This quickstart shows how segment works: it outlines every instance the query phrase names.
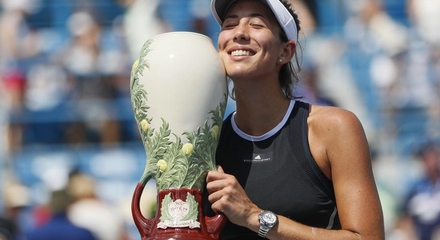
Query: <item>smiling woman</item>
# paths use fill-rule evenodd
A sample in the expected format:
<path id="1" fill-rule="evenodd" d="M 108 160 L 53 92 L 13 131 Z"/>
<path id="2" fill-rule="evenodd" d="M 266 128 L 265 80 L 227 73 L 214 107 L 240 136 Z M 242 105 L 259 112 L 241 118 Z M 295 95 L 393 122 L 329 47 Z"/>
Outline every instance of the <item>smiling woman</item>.
<path id="1" fill-rule="evenodd" d="M 383 218 L 379 199 L 373 176 L 368 144 L 361 123 L 354 114 L 344 109 L 310 104 L 300 100 L 289 91 L 297 81 L 297 73 L 292 66 L 297 55 L 298 45 L 299 19 L 285 0 L 211 0 L 212 12 L 221 28 L 218 40 L 218 51 L 229 77 L 233 81 L 237 108 L 224 122 L 216 155 L 217 171 L 210 171 L 207 176 L 208 199 L 214 212 L 220 212 L 229 218 L 220 239 L 256 239 L 263 237 L 274 239 L 384 239 Z"/>

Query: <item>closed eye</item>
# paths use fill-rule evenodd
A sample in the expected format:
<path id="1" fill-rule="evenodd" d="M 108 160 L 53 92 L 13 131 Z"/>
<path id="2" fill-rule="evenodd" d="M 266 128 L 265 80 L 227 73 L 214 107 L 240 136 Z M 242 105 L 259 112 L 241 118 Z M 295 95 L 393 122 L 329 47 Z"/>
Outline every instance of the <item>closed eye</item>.
<path id="1" fill-rule="evenodd" d="M 234 27 L 238 25 L 236 24 L 229 23 L 227 24 L 223 24 L 222 26 L 222 30 L 229 29 L 233 28 Z"/>
<path id="2" fill-rule="evenodd" d="M 234 27 L 234 26 L 238 25 L 239 21 L 239 19 L 237 15 L 227 15 L 224 20 L 223 24 L 222 25 L 222 29 Z"/>
<path id="3" fill-rule="evenodd" d="M 252 27 L 261 28 L 265 27 L 265 25 L 260 23 L 252 23 L 250 24 Z"/>

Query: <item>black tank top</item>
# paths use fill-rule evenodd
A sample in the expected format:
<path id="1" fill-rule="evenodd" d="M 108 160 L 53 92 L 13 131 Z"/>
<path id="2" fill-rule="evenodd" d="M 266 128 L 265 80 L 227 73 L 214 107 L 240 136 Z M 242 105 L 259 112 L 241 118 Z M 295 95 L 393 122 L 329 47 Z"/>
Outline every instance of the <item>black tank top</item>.
<path id="1" fill-rule="evenodd" d="M 222 166 L 225 172 L 235 176 L 243 187 L 251 200 L 262 209 L 269 210 L 303 224 L 315 227 L 331 229 L 340 229 L 340 226 L 332 183 L 321 171 L 312 156 L 308 145 L 307 130 L 307 118 L 309 114 L 309 104 L 293 100 L 284 119 L 277 128 L 267 134 L 256 139 L 240 131 L 231 120 L 234 114 L 229 115 L 223 125 L 216 155 L 217 164 Z M 260 239 L 256 233 L 246 228 L 235 225 L 228 221 L 221 234 L 221 239 Z"/>

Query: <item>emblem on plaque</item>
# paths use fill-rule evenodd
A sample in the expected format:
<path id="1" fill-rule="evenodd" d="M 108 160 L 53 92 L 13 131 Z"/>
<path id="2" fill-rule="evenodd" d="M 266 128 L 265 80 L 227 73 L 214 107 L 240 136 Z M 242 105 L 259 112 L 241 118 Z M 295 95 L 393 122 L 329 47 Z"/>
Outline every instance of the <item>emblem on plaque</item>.
<path id="1" fill-rule="evenodd" d="M 200 228 L 200 222 L 197 221 L 198 211 L 198 206 L 194 196 L 187 192 L 187 200 L 185 201 L 178 199 L 174 202 L 171 197 L 171 192 L 162 200 L 162 204 L 160 221 L 157 225 L 158 229 L 159 228 L 165 229 L 169 227 L 179 228 L 184 227 L 188 227 L 191 229 Z"/>

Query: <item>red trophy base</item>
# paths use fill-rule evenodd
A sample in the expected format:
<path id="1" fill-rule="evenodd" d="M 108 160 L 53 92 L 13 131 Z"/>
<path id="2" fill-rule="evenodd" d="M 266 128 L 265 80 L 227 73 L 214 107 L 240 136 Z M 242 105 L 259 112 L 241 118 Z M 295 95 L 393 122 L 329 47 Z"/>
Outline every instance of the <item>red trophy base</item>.
<path id="1" fill-rule="evenodd" d="M 146 219 L 142 214 L 140 210 L 140 200 L 144 187 L 143 183 L 138 183 L 133 195 L 132 204 L 132 212 L 135 224 L 143 240 L 214 240 L 219 238 L 220 232 L 226 221 L 226 216 L 219 214 L 212 217 L 204 216 L 203 209 L 203 196 L 202 191 L 195 189 L 180 188 L 176 189 L 167 189 L 159 192 L 157 198 L 158 202 L 157 206 L 156 217 L 152 219 Z"/>

